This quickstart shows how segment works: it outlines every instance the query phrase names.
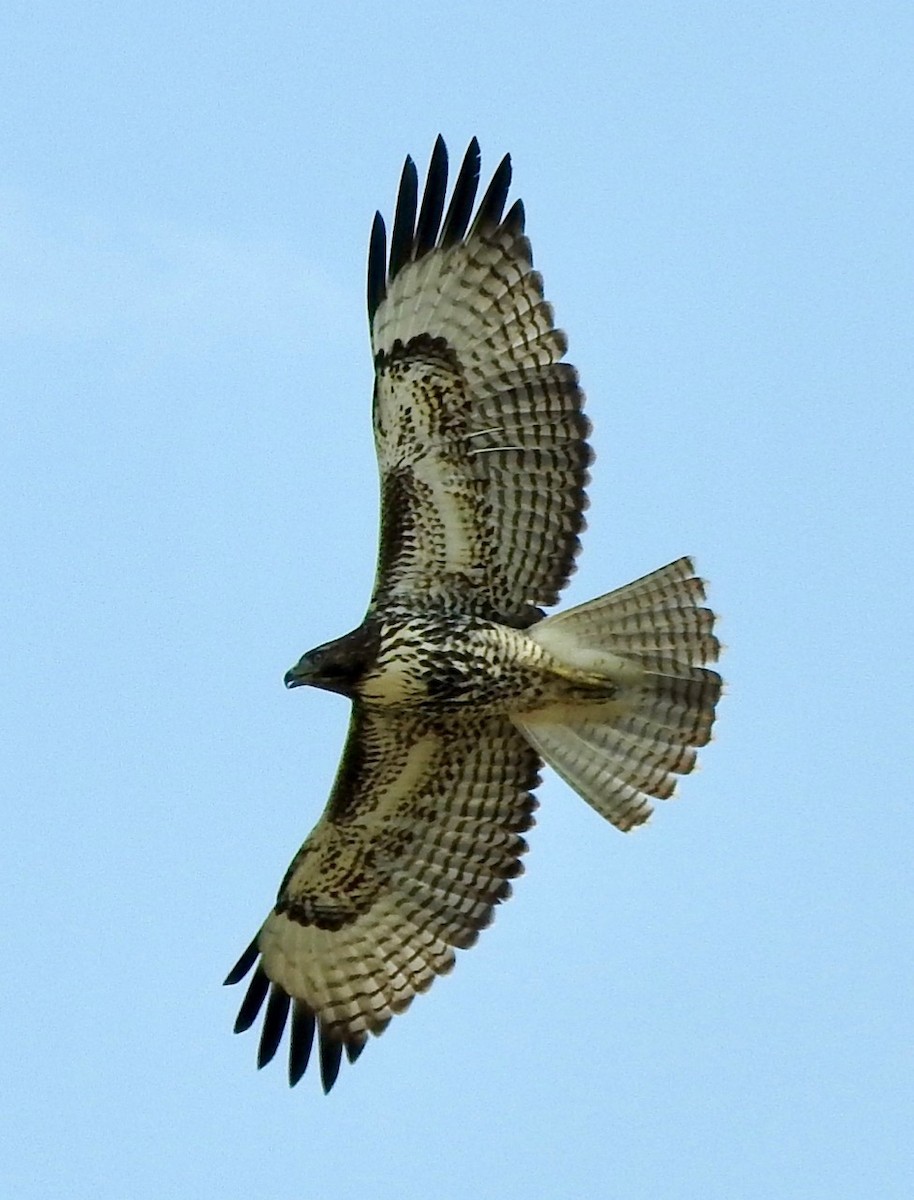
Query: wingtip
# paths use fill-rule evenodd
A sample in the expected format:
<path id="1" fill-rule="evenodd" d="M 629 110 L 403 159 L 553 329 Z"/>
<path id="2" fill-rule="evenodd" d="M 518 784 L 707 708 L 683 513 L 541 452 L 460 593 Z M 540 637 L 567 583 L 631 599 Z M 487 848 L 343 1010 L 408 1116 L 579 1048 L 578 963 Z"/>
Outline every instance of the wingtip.
<path id="1" fill-rule="evenodd" d="M 250 943 L 223 981 L 223 986 L 232 986 L 240 982 L 249 972 L 256 962 L 259 955 L 259 933 Z"/>
<path id="2" fill-rule="evenodd" d="M 376 312 L 386 295 L 387 249 L 386 227 L 381 211 L 376 211 L 372 224 L 369 243 L 367 282 L 367 302 L 369 321 L 373 321 Z"/>
<path id="3" fill-rule="evenodd" d="M 512 178 L 512 170 L 510 154 L 506 154 L 497 166 L 487 189 L 479 205 L 468 236 L 472 237 L 477 234 L 485 234 L 494 230 L 501 222 Z"/>
<path id="4" fill-rule="evenodd" d="M 523 201 L 519 199 L 514 202 L 504 219 L 503 224 L 508 230 L 517 235 L 523 235 L 525 228 L 525 211 Z"/>
<path id="5" fill-rule="evenodd" d="M 273 1059 L 281 1043 L 291 1003 L 289 994 L 275 982 L 270 989 L 257 1055 L 257 1066 L 259 1070 Z"/>
<path id="6" fill-rule="evenodd" d="M 403 167 L 400 180 L 391 237 L 387 279 L 393 281 L 405 265 L 412 259 L 415 239 L 418 189 L 418 177 L 415 163 L 411 156 L 407 154 Z"/>
<path id="7" fill-rule="evenodd" d="M 424 192 L 416 226 L 413 256 L 417 261 L 433 249 L 437 241 L 444 206 L 448 174 L 448 156 L 445 142 L 440 133 L 436 139 L 429 162 Z"/>
<path id="8" fill-rule="evenodd" d="M 260 1070 L 274 1059 L 282 1043 L 286 1028 L 289 1027 L 288 1079 L 290 1088 L 296 1086 L 304 1075 L 312 1057 L 312 1048 L 317 1037 L 321 1086 L 325 1095 L 331 1091 L 338 1078 L 344 1053 L 349 1063 L 354 1063 L 362 1053 L 368 1040 L 367 1033 L 342 1039 L 327 1032 L 314 1011 L 305 1001 L 292 998 L 281 985 L 271 981 L 262 966 L 258 965 L 251 979 L 233 1027 L 235 1034 L 246 1033 L 263 1011 L 263 1019 L 255 1064 Z M 250 950 L 250 946 L 238 964 L 246 963 Z M 235 982 L 236 967 L 228 979 Z M 256 939 L 251 945 L 256 947 Z"/>
<path id="9" fill-rule="evenodd" d="M 321 1030 L 320 1039 L 320 1072 L 322 1089 L 325 1095 L 331 1091 L 337 1079 L 340 1069 L 343 1047 L 342 1042 Z"/>
<path id="10" fill-rule="evenodd" d="M 481 159 L 480 143 L 475 134 L 470 140 L 457 173 L 449 206 L 445 212 L 448 171 L 448 153 L 444 137 L 439 132 L 435 138 L 422 197 L 419 204 L 417 171 L 414 159 L 407 153 L 402 169 L 389 245 L 386 228 L 380 212 L 375 214 L 370 237 L 367 296 L 369 323 L 373 328 L 375 314 L 386 298 L 388 286 L 407 263 L 419 260 L 436 247 L 447 248 L 470 236 L 502 224 L 523 232 L 523 206 L 516 202 L 503 222 L 502 217 L 513 169 L 510 153 L 503 156 L 474 217 L 473 210 L 480 181 Z"/>
<path id="11" fill-rule="evenodd" d="M 304 1075 L 310 1059 L 317 1021 L 314 1012 L 304 1001 L 296 1000 L 293 1003 L 288 1066 L 289 1087 L 294 1087 Z"/>
<path id="12" fill-rule="evenodd" d="M 347 1041 L 345 1044 L 345 1050 L 347 1058 L 350 1064 L 354 1064 L 360 1056 L 364 1050 L 368 1040 L 367 1035 L 363 1035 L 360 1039 Z"/>
<path id="13" fill-rule="evenodd" d="M 475 200 L 479 182 L 481 159 L 479 144 L 474 136 L 468 146 L 457 175 L 450 203 L 441 229 L 440 246 L 447 248 L 461 241 L 466 233 Z"/>
<path id="14" fill-rule="evenodd" d="M 258 966 L 251 980 L 247 991 L 241 1005 L 233 1029 L 236 1034 L 244 1032 L 251 1027 L 259 1013 L 270 987 L 270 981 L 262 967 Z"/>

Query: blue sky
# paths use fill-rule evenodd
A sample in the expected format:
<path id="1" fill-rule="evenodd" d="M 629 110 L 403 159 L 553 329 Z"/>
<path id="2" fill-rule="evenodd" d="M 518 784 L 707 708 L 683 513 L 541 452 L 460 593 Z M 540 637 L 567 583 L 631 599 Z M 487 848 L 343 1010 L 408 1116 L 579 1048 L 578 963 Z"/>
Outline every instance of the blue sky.
<path id="1" fill-rule="evenodd" d="M 0 1185 L 15 1197 L 361 1197 L 838 1198 L 909 1196 L 912 1172 L 911 695 L 912 81 L 914 9 L 906 3 L 392 4 L 74 5 L 10 1 L 2 9 L 0 213 L 0 499 L 3 543 L 2 862 L 4 920 Z M 346 703 L 328 694 L 283 691 L 280 677 L 303 651 L 360 621 L 374 571 L 376 504 L 363 272 L 373 210 L 390 213 L 404 153 L 424 164 L 439 130 L 457 157 L 475 133 L 488 171 L 510 150 L 538 266 L 588 393 L 597 457 L 586 546 L 567 601 L 582 601 L 688 552 L 696 556 L 721 616 L 729 693 L 702 768 L 646 829 L 626 839 L 549 776 L 525 876 L 480 943 L 322 1095 L 310 1075 L 291 1093 L 279 1066 L 255 1072 L 256 1038 L 230 1034 L 240 993 L 219 983 L 266 913 L 288 860 L 324 805 L 345 731 Z"/>

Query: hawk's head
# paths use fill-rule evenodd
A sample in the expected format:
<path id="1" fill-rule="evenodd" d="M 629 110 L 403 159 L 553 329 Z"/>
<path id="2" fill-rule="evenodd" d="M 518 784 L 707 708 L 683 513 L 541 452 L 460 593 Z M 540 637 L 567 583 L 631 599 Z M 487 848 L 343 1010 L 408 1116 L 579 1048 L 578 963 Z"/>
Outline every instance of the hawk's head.
<path id="1" fill-rule="evenodd" d="M 377 631 L 372 624 L 364 623 L 360 627 L 338 639 L 320 646 L 306 653 L 284 676 L 285 687 L 292 688 L 305 685 L 311 685 L 352 697 L 359 682 L 374 663 L 377 651 L 378 639 Z"/>

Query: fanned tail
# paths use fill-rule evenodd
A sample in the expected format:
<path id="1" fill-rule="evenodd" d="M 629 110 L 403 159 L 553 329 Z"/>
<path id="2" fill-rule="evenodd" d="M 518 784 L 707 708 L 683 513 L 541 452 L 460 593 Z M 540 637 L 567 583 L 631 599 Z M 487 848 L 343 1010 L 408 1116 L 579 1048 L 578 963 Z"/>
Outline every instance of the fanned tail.
<path id="1" fill-rule="evenodd" d="M 613 699 L 557 704 L 516 717 L 515 721 L 549 765 L 595 809 L 623 831 L 644 822 L 652 812 L 651 798 L 666 799 L 673 795 L 678 775 L 689 773 L 696 763 L 696 748 L 708 743 L 723 682 L 717 672 L 702 664 L 718 659 L 720 645 L 713 631 L 714 613 L 702 605 L 705 595 L 703 581 L 696 577 L 691 559 L 683 558 L 611 593 L 547 619 L 530 629 L 529 635 L 568 667 L 617 685 Z"/>

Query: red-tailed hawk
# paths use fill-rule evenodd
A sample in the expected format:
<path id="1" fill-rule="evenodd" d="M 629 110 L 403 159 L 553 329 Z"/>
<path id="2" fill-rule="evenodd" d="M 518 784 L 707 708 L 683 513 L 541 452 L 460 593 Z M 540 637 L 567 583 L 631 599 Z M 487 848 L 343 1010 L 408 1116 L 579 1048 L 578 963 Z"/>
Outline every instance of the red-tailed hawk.
<path id="1" fill-rule="evenodd" d="M 368 261 L 368 304 L 375 369 L 373 417 L 381 484 L 381 547 L 374 591 L 360 628 L 305 655 L 286 677 L 288 687 L 309 684 L 349 696 L 353 709 L 346 746 L 327 808 L 286 872 L 275 906 L 225 982 L 253 975 L 234 1028 L 247 1030 L 266 1002 L 257 1065 L 271 1060 L 289 1023 L 289 1079 L 294 1085 L 305 1071 L 316 1032 L 323 1088 L 333 1087 L 344 1050 L 350 1061 L 454 961 L 454 950 L 471 946 L 519 875 L 543 760 L 610 822 L 625 831 L 647 819 L 653 798 L 667 799 L 710 735 L 721 678 L 706 666 L 719 652 L 701 582 L 687 557 L 576 609 L 545 618 L 572 571 L 582 528 L 591 453 L 577 374 L 562 358 L 567 348 L 532 262 L 520 201 L 503 214 L 512 173 L 505 156 L 473 215 L 480 168 L 479 144 L 470 142 L 445 213 L 448 154 L 438 138 L 420 205 L 414 161 L 403 168 L 388 255 L 384 220 L 374 217 Z"/>

